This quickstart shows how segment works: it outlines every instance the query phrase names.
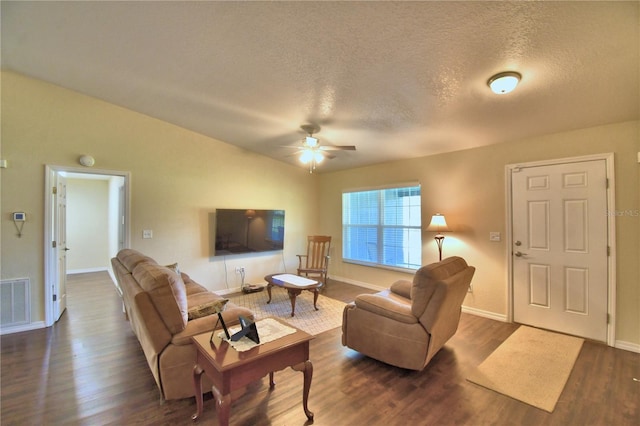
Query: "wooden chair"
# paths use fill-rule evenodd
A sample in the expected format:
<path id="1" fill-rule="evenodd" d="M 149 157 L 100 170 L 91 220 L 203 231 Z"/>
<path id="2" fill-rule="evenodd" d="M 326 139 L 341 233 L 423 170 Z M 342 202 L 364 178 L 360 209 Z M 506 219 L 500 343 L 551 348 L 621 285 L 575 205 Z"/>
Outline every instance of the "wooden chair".
<path id="1" fill-rule="evenodd" d="M 327 274 L 329 262 L 329 253 L 332 236 L 308 236 L 308 240 L 307 251 L 305 255 L 297 255 L 299 262 L 299 266 L 297 270 L 298 275 L 317 279 L 321 282 L 323 286 L 326 285 Z"/>

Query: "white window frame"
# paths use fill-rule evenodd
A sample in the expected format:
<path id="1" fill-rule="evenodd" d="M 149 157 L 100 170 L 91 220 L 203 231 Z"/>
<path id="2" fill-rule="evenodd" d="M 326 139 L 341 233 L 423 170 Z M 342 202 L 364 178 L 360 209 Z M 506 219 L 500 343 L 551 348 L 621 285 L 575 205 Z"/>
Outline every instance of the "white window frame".
<path id="1" fill-rule="evenodd" d="M 419 181 L 366 188 L 348 189 L 342 192 L 342 229 L 343 243 L 342 258 L 343 262 L 387 269 L 398 270 L 404 272 L 414 272 L 422 265 L 422 242 L 421 219 L 421 194 L 417 196 L 418 203 L 406 207 L 411 213 L 409 219 L 412 223 L 390 224 L 384 222 L 385 208 L 382 197 L 385 191 L 415 188 L 421 193 L 421 189 Z M 377 213 L 378 223 L 350 223 L 352 216 L 348 216 L 349 207 L 347 198 L 345 198 L 348 194 L 361 193 L 376 192 L 378 196 Z M 403 249 L 407 251 L 405 265 L 384 263 L 384 231 L 389 229 L 399 227 L 404 229 L 414 237 L 411 247 L 404 245 Z M 349 229 L 358 227 L 371 229 L 372 227 L 376 228 L 375 259 L 358 257 L 353 254 L 350 245 Z"/>

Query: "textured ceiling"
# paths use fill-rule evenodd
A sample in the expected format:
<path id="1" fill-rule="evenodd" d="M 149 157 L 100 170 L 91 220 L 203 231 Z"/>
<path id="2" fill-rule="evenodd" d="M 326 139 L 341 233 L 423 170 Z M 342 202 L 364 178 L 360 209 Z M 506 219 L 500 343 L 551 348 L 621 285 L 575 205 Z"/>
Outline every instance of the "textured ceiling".
<path id="1" fill-rule="evenodd" d="M 318 173 L 522 139 L 529 137 L 639 118 L 640 42 L 639 2 L 108 2 L 1 2 L 2 68 L 57 84 L 292 164 L 298 161 L 284 145 L 297 145 L 302 138 L 301 124 L 312 122 L 323 127 L 318 136 L 322 144 L 355 145 L 358 151 L 343 151 L 319 167 Z M 520 86 L 509 95 L 494 95 L 485 84 L 494 73 L 508 70 L 518 71 L 523 77 Z"/>

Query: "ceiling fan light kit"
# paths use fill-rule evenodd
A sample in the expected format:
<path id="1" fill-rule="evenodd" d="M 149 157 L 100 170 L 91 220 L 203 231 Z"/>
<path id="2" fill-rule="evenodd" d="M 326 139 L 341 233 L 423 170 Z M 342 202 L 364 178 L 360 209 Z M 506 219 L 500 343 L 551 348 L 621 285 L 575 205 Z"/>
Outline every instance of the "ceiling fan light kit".
<path id="1" fill-rule="evenodd" d="M 300 160 L 303 164 L 307 164 L 311 162 L 320 163 L 323 161 L 324 157 L 321 153 L 315 150 L 311 149 L 306 149 L 301 153 Z"/>
<path id="2" fill-rule="evenodd" d="M 314 133 L 320 132 L 320 126 L 313 124 L 306 124 L 299 127 L 309 135 L 301 140 L 303 146 L 298 153 L 300 153 L 299 160 L 302 164 L 309 165 L 309 173 L 313 173 L 317 165 L 323 162 L 326 157 L 330 159 L 335 157 L 327 152 L 325 151 L 351 150 L 356 150 L 355 146 L 321 146 L 318 138 L 312 136 Z"/>
<path id="3" fill-rule="evenodd" d="M 306 146 L 313 148 L 317 146 L 318 146 L 318 139 L 311 136 L 307 136 L 305 139 L 305 142 L 304 142 Z"/>

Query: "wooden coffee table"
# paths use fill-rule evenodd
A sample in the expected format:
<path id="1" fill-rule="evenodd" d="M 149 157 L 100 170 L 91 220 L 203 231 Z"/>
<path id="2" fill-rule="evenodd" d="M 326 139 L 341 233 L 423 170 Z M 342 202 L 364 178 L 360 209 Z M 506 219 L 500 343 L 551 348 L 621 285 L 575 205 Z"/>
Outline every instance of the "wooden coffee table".
<path id="1" fill-rule="evenodd" d="M 321 282 L 306 279 L 306 278 L 288 274 L 271 274 L 264 277 L 264 278 L 267 283 L 267 290 L 269 297 L 268 303 L 270 303 L 272 297 L 271 292 L 271 288 L 275 286 L 283 288 L 287 290 L 290 300 L 292 309 L 291 314 L 292 318 L 295 314 L 296 297 L 304 290 L 306 290 L 314 293 L 314 306 L 315 310 L 318 310 L 317 305 L 316 307 L 319 291 L 322 286 Z M 305 285 L 301 285 L 290 283 L 285 280 L 274 278 L 283 275 L 288 275 L 291 277 L 299 278 L 303 281 L 313 281 Z"/>
<path id="2" fill-rule="evenodd" d="M 221 426 L 227 426 L 229 422 L 231 399 L 231 393 L 269 374 L 270 385 L 272 389 L 275 385 L 273 378 L 274 372 L 290 367 L 294 370 L 303 372 L 303 408 L 308 419 L 313 420 L 314 414 L 309 410 L 307 405 L 313 372 L 313 367 L 309 357 L 309 343 L 313 336 L 297 328 L 295 333 L 280 338 L 270 342 L 259 345 L 247 351 L 239 352 L 234 349 L 226 342 L 217 337 L 219 330 L 215 331 L 213 343 L 210 341 L 211 333 L 209 332 L 191 337 L 197 352 L 196 363 L 193 372 L 197 412 L 192 416 L 192 420 L 196 420 L 202 415 L 203 403 L 201 377 L 204 372 L 213 384 L 212 390 L 215 397 L 218 421 Z M 289 327 L 295 327 L 278 320 Z"/>

